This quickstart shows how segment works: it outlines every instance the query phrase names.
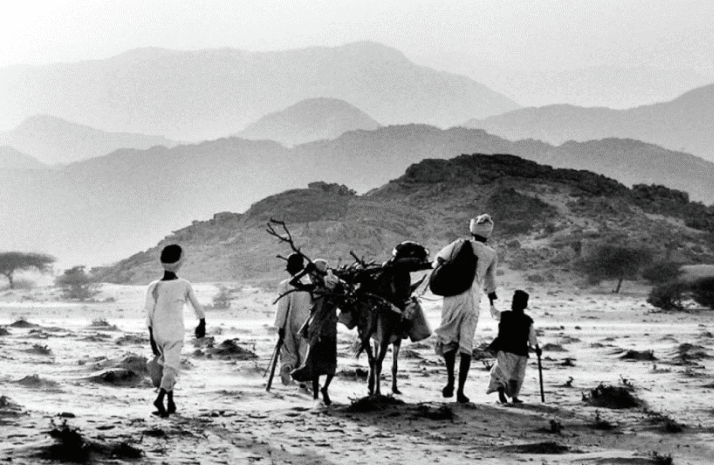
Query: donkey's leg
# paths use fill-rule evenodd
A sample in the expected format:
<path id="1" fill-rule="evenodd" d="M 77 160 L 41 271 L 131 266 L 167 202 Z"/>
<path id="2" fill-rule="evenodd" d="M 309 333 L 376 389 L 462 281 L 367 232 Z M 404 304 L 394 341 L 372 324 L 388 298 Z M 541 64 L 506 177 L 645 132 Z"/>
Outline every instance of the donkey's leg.
<path id="1" fill-rule="evenodd" d="M 378 351 L 375 355 L 375 395 L 381 395 L 380 385 L 380 381 L 383 363 L 385 357 L 390 343 L 391 332 L 383 328 L 383 330 L 379 332 L 379 336 L 375 344 L 377 345 Z"/>
<path id="2" fill-rule="evenodd" d="M 334 374 L 328 374 L 326 377 L 325 384 L 321 391 L 323 397 L 323 401 L 326 406 L 332 405 L 331 404 L 331 400 L 328 393 L 328 389 L 331 382 L 334 376 Z"/>
<path id="3" fill-rule="evenodd" d="M 401 394 L 397 386 L 398 359 L 401 343 L 401 338 L 397 338 L 392 345 L 392 394 Z"/>
<path id="4" fill-rule="evenodd" d="M 375 377 L 375 359 L 373 351 L 370 342 L 367 342 L 365 352 L 366 350 L 367 354 L 369 366 L 368 385 L 368 390 L 370 396 L 374 394 Z"/>

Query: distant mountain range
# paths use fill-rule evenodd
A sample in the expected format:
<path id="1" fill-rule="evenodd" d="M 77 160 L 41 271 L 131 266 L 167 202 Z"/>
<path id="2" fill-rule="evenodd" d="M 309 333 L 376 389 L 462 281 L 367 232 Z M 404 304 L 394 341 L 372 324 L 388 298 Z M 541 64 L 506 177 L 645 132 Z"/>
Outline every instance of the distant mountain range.
<path id="1" fill-rule="evenodd" d="M 360 42 L 337 47 L 319 47 L 273 52 L 249 52 L 232 49 L 215 49 L 196 51 L 179 51 L 151 48 L 133 50 L 108 59 L 40 66 L 16 66 L 0 70 L 0 127 L 12 127 L 24 119 L 37 114 L 51 114 L 67 120 L 110 131 L 157 134 L 178 140 L 205 140 L 231 134 L 269 113 L 279 111 L 304 99 L 322 97 L 342 99 L 361 109 L 383 124 L 398 124 L 418 122 L 444 126 L 459 124 L 469 118 L 490 116 L 519 108 L 517 103 L 469 78 L 416 65 L 397 50 L 373 42 Z"/>
<path id="2" fill-rule="evenodd" d="M 569 104 L 584 107 L 604 107 L 622 109 L 671 100 L 690 90 L 714 83 L 714 73 L 690 68 L 656 66 L 594 65 L 581 68 L 569 69 L 550 68 L 546 65 L 539 69 L 517 69 L 504 67 L 495 62 L 483 59 L 478 48 L 465 49 L 440 50 L 438 54 L 426 55 L 411 55 L 418 63 L 427 63 L 437 69 L 443 69 L 470 77 L 492 89 L 502 93 L 527 107 L 538 107 L 555 104 Z"/>
<path id="3" fill-rule="evenodd" d="M 107 132 L 90 127 L 70 122 L 60 118 L 46 115 L 37 115 L 28 118 L 12 131 L 0 132 L 0 145 L 6 145 L 29 154 L 47 164 L 68 163 L 101 156 L 122 148 L 144 149 L 159 145 L 170 147 L 174 146 L 178 143 L 160 136 L 149 136 L 141 134 Z"/>
<path id="4" fill-rule="evenodd" d="M 585 108 L 568 105 L 553 105 L 537 108 L 526 108 L 483 119 L 471 119 L 464 126 L 472 128 L 480 128 L 497 135 L 513 140 L 532 138 L 558 144 L 569 140 L 584 141 L 614 137 L 635 139 L 656 144 L 669 149 L 691 153 L 714 163 L 714 84 L 690 91 L 671 101 L 624 110 L 615 110 L 604 108 Z"/>
<path id="5" fill-rule="evenodd" d="M 14 147 L 0 145 L 0 170 L 21 170 L 48 169 L 47 165 L 40 162 L 36 159 L 13 148 Z"/>
<path id="6" fill-rule="evenodd" d="M 509 155 L 461 155 L 450 160 L 425 160 L 409 167 L 401 177 L 359 197 L 338 184 L 314 183 L 307 189 L 292 189 L 256 202 L 245 214 L 221 213 L 207 221 L 196 222 L 175 232 L 150 249 L 136 254 L 100 271 L 98 276 L 104 281 L 124 283 L 145 283 L 159 275 L 158 258 L 160 248 L 169 243 L 178 243 L 186 248 L 188 260 L 181 274 L 194 281 L 252 281 L 273 288 L 284 273 L 284 262 L 275 258 L 276 254 L 288 255 L 290 249 L 265 232 L 265 225 L 272 217 L 285 221 L 297 245 L 311 258 L 325 258 L 334 266 L 351 262 L 350 250 L 367 259 L 386 260 L 395 244 L 407 239 L 419 241 L 435 253 L 455 238 L 467 235 L 469 218 L 484 212 L 490 213 L 496 222 L 491 243 L 499 249 L 500 266 L 523 271 L 531 279 L 557 281 L 565 275 L 572 280 L 573 263 L 594 242 L 620 243 L 650 248 L 660 260 L 668 253 L 670 258 L 690 263 L 699 263 L 714 260 L 713 246 L 706 232 L 685 227 L 693 221 L 709 221 L 704 229 L 714 230 L 714 208 L 689 203 L 675 190 L 644 188 L 630 189 L 611 179 L 585 171 L 556 169 Z"/>
<path id="7" fill-rule="evenodd" d="M 303 100 L 279 112 L 269 114 L 234 135 L 242 138 L 256 140 L 273 140 L 289 146 L 325 139 L 335 139 L 346 132 L 354 130 L 375 130 L 381 125 L 365 113 L 347 102 L 338 99 L 324 98 L 316 98 Z"/>
<path id="8" fill-rule="evenodd" d="M 689 192 L 691 198 L 714 204 L 714 165 L 693 156 L 630 140 L 611 139 L 584 143 L 570 143 L 557 147 L 531 140 L 511 142 L 478 130 L 459 128 L 444 130 L 424 125 L 386 126 L 373 131 L 351 131 L 335 139 L 303 144 L 290 149 L 271 141 L 253 141 L 231 138 L 173 147 L 154 147 L 148 150 L 122 149 L 105 156 L 70 164 L 57 170 L 21 171 L 0 170 L 0 196 L 3 200 L 0 216 L 1 249 L 35 250 L 54 254 L 64 261 L 94 265 L 116 260 L 156 243 L 165 235 L 194 221 L 206 220 L 218 212 L 242 212 L 265 197 L 293 188 L 301 188 L 314 181 L 344 184 L 361 193 L 374 189 L 400 176 L 411 165 L 425 159 L 449 159 L 467 153 L 509 153 L 540 162 L 577 169 L 589 169 L 612 177 L 626 184 L 655 183 Z"/>

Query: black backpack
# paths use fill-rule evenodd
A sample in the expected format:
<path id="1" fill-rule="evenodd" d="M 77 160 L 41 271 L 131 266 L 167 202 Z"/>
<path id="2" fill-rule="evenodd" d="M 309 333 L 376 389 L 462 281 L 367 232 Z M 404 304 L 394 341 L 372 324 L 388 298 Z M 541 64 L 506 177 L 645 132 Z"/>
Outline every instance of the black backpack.
<path id="1" fill-rule="evenodd" d="M 476 273 L 478 258 L 475 254 L 470 241 L 463 240 L 455 246 L 451 256 L 448 260 L 439 263 L 430 275 L 429 282 L 429 288 L 433 294 L 446 297 L 458 295 L 466 291 L 472 286 Z"/>

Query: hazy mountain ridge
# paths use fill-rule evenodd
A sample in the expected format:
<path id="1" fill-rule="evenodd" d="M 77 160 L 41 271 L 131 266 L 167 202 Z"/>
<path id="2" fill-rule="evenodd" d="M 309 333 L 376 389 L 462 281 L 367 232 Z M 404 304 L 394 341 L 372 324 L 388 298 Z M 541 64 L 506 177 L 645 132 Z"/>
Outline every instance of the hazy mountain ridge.
<path id="1" fill-rule="evenodd" d="M 38 169 L 48 169 L 49 167 L 33 157 L 19 151 L 12 147 L 5 145 L 0 145 L 0 170 L 7 169 L 15 170 Z"/>
<path id="2" fill-rule="evenodd" d="M 482 129 L 509 139 L 533 138 L 557 144 L 570 140 L 582 141 L 614 137 L 635 139 L 660 145 L 666 148 L 691 153 L 710 161 L 714 160 L 714 89 L 714 84 L 690 91 L 671 101 L 622 110 L 614 110 L 603 108 L 586 108 L 569 105 L 552 105 L 536 108 L 526 108 L 483 119 L 470 119 L 465 126 Z"/>
<path id="3" fill-rule="evenodd" d="M 269 113 L 278 111 L 307 98 L 322 97 L 344 99 L 385 124 L 421 122 L 444 126 L 453 125 L 472 117 L 498 114 L 520 107 L 515 102 L 466 77 L 440 72 L 411 63 L 400 51 L 372 42 L 360 42 L 337 47 L 320 47 L 274 52 L 246 52 L 229 49 L 204 50 L 191 52 L 142 49 L 127 52 L 109 59 L 31 67 L 13 67 L 0 70 L 0 107 L 7 109 L 0 119 L 0 126 L 10 126 L 31 115 L 49 113 L 90 126 L 128 132 L 147 132 L 181 140 L 214 138 L 229 134 Z"/>
<path id="4" fill-rule="evenodd" d="M 346 132 L 356 130 L 373 130 L 378 128 L 380 124 L 358 108 L 341 99 L 316 98 L 301 101 L 281 111 L 267 115 L 235 134 L 235 136 L 248 139 L 273 140 L 289 146 L 325 139 L 335 139 Z"/>
<path id="5" fill-rule="evenodd" d="M 461 155 L 451 160 L 425 160 L 410 167 L 403 176 L 361 197 L 337 185 L 314 183 L 307 189 L 289 190 L 257 202 L 245 214 L 222 213 L 205 222 L 195 222 L 167 237 L 155 247 L 135 255 L 101 271 L 102 279 L 114 282 L 146 283 L 157 274 L 157 257 L 162 246 L 176 241 L 186 247 L 188 259 L 182 274 L 195 281 L 276 280 L 285 264 L 278 259 L 268 258 L 289 253 L 289 248 L 264 232 L 266 223 L 271 217 L 286 221 L 297 243 L 310 258 L 325 257 L 334 265 L 350 261 L 349 250 L 368 258 L 385 260 L 395 243 L 408 239 L 420 241 L 434 252 L 452 240 L 467 233 L 468 219 L 482 212 L 490 212 L 496 224 L 493 239 L 505 266 L 537 274 L 571 271 L 572 262 L 591 241 L 617 237 L 632 244 L 645 244 L 663 254 L 676 237 L 675 259 L 695 263 L 714 259 L 714 245 L 705 232 L 685 227 L 682 223 L 683 211 L 689 208 L 700 209 L 693 215 L 708 217 L 712 222 L 708 227 L 714 232 L 714 209 L 682 202 L 676 191 L 627 188 L 614 180 L 585 171 L 556 169 L 509 155 Z M 669 214 L 671 220 L 653 217 L 652 213 L 665 214 L 660 204 L 673 200 L 680 205 Z M 518 241 L 531 242 L 540 244 L 535 247 L 521 247 Z"/>
<path id="6" fill-rule="evenodd" d="M 146 150 L 120 150 L 105 156 L 70 164 L 55 172 L 0 173 L 0 196 L 7 201 L 0 210 L 0 236 L 4 238 L 4 249 L 37 250 L 54 254 L 61 259 L 95 265 L 119 259 L 155 243 L 169 232 L 185 226 L 194 220 L 205 220 L 222 211 L 244 212 L 253 203 L 286 189 L 304 187 L 308 182 L 320 180 L 346 185 L 362 194 L 404 174 L 409 166 L 427 158 L 449 159 L 464 153 L 511 153 L 540 162 L 580 169 L 598 159 L 608 175 L 628 184 L 651 182 L 690 192 L 690 198 L 714 203 L 714 186 L 709 181 L 714 175 L 714 165 L 685 154 L 674 154 L 658 147 L 633 141 L 613 140 L 555 147 L 536 141 L 510 142 L 482 131 L 459 128 L 444 130 L 428 126 L 409 125 L 346 133 L 335 140 L 310 143 L 288 149 L 275 142 L 228 138 L 171 148 L 156 147 Z M 680 179 L 670 175 L 675 169 L 691 175 Z"/>
<path id="7" fill-rule="evenodd" d="M 45 163 L 50 164 L 69 163 L 101 156 L 122 148 L 146 149 L 159 145 L 170 147 L 174 146 L 178 143 L 161 136 L 150 136 L 142 134 L 109 132 L 70 122 L 63 119 L 47 115 L 35 115 L 24 120 L 21 124 L 11 131 L 0 132 L 0 144 L 12 146 L 20 151 L 28 153 Z"/>

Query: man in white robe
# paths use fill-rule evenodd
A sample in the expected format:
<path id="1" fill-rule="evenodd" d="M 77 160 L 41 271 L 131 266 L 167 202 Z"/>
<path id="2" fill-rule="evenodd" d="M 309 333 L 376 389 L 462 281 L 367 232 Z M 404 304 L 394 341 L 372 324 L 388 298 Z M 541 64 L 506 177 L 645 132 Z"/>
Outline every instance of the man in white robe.
<path id="1" fill-rule="evenodd" d="M 471 287 L 461 294 L 443 298 L 441 325 L 434 331 L 437 337 L 436 353 L 444 357 L 447 370 L 447 385 L 441 390 L 444 397 L 449 398 L 453 396 L 455 376 L 455 365 L 456 353 L 460 354 L 459 379 L 457 394 L 457 401 L 461 403 L 469 402 L 469 398 L 464 395 L 464 387 L 470 367 L 473 350 L 473 342 L 479 314 L 482 289 L 488 296 L 492 303 L 496 298 L 496 280 L 497 252 L 486 244 L 493 230 L 493 221 L 489 215 L 483 214 L 470 221 L 470 231 L 473 239 L 466 244 L 471 246 L 478 260 L 474 280 Z M 454 249 L 463 241 L 459 239 L 448 245 L 436 255 L 435 267 L 439 260 L 446 260 L 453 255 Z"/>
<path id="2" fill-rule="evenodd" d="M 185 304 L 189 301 L 200 323 L 195 331 L 195 337 L 200 338 L 205 336 L 205 313 L 195 294 L 190 282 L 175 275 L 183 263 L 183 253 L 180 246 L 174 244 L 164 247 L 160 258 L 164 273 L 163 279 L 151 282 L 147 288 L 145 301 L 146 321 L 149 331 L 152 350 L 159 357 L 158 362 L 163 368 L 159 393 L 154 403 L 158 416 L 166 416 L 176 411 L 173 392 L 180 369 L 180 356 L 184 340 L 185 328 L 183 312 Z M 163 406 L 164 396 L 168 396 L 167 408 Z"/>
<path id="3" fill-rule="evenodd" d="M 313 302 L 309 292 L 299 291 L 290 284 L 291 279 L 303 269 L 305 263 L 301 254 L 293 253 L 288 258 L 286 268 L 291 277 L 280 282 L 278 288 L 278 297 L 277 308 L 274 325 L 278 330 L 279 336 L 283 341 L 280 353 L 280 376 L 283 386 L 292 383 L 291 372 L 302 365 L 305 359 L 308 348 L 308 341 L 299 335 L 299 330 L 309 317 Z M 305 283 L 309 283 L 306 277 L 304 279 Z"/>

